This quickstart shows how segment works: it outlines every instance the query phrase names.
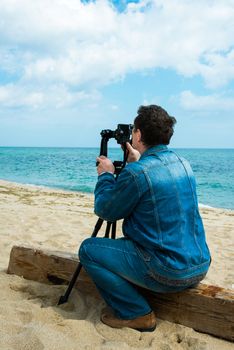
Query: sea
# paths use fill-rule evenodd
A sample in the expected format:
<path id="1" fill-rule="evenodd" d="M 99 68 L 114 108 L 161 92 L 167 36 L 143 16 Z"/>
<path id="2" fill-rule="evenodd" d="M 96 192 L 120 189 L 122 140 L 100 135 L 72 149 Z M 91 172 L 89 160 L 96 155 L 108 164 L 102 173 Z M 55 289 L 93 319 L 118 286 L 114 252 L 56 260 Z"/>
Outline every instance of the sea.
<path id="1" fill-rule="evenodd" d="M 69 148 L 5 147 L 0 147 L 0 179 L 25 184 L 36 185 L 73 191 L 93 193 L 97 179 L 96 166 L 96 158 L 99 154 L 99 148 Z M 219 208 L 234 209 L 234 149 L 200 149 L 176 148 L 175 152 L 189 161 L 193 169 L 197 184 L 197 188 L 198 200 L 201 205 Z M 112 161 L 117 160 L 122 160 L 123 154 L 122 150 L 117 148 L 108 148 L 108 156 Z"/>

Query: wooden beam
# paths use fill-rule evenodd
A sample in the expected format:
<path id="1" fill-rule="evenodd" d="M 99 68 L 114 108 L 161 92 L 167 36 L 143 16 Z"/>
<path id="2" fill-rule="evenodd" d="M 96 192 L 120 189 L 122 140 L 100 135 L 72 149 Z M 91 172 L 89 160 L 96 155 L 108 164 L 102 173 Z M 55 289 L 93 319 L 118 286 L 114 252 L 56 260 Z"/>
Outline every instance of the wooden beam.
<path id="1" fill-rule="evenodd" d="M 146 290 L 141 289 L 159 318 L 184 325 L 192 328 L 198 331 L 206 333 L 232 341 L 234 340 L 234 292 L 217 286 L 202 284 L 197 287 L 189 289 L 178 293 L 156 293 Z M 27 247 L 14 246 L 11 251 L 8 269 L 8 273 L 18 275 L 28 279 L 46 283 L 64 284 L 70 280 L 77 266 L 78 260 L 77 256 L 70 254 L 60 252 L 44 251 Z M 93 283 L 82 268 L 76 285 L 79 289 L 98 297 L 98 294 Z"/>

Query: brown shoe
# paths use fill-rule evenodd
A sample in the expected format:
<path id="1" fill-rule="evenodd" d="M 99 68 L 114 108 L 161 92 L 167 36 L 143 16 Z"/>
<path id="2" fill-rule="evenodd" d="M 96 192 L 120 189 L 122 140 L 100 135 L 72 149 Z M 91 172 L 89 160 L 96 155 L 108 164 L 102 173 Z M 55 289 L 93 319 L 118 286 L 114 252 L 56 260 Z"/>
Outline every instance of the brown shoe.
<path id="1" fill-rule="evenodd" d="M 113 328 L 118 328 L 127 327 L 135 329 L 142 332 L 151 332 L 155 330 L 156 326 L 156 317 L 153 311 L 146 315 L 135 318 L 136 319 L 127 320 L 116 318 L 113 313 L 106 309 L 103 309 L 101 317 L 101 321 L 105 324 Z"/>

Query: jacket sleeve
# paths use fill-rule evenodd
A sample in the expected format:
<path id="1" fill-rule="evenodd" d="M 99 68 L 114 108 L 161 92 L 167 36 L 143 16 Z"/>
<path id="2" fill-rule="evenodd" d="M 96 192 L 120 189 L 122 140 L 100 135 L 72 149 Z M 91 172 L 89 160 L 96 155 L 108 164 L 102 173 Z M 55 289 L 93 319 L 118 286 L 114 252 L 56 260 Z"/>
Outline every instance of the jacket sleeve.
<path id="1" fill-rule="evenodd" d="M 134 208 L 137 204 L 140 198 L 140 192 L 137 183 L 136 176 L 129 171 L 125 167 L 121 172 L 117 180 L 116 181 L 114 175 L 107 173 L 102 174 L 98 179 L 95 190 L 95 201 L 94 210 L 96 215 L 103 219 L 107 221 L 113 222 L 120 219 L 125 218 L 130 215 Z"/>

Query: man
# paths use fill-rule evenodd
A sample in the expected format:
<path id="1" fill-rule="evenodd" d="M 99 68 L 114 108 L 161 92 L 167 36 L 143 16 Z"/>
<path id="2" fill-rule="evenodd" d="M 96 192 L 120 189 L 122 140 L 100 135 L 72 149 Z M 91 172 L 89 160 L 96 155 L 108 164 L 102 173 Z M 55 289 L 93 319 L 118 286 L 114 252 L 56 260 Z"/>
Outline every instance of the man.
<path id="1" fill-rule="evenodd" d="M 114 175 L 114 167 L 111 161 L 103 156 L 97 158 L 99 163 L 97 170 L 99 176 L 95 190 L 95 213 L 103 219 L 112 222 L 124 218 L 123 225 L 123 238 L 118 239 L 98 238 L 90 238 L 85 240 L 80 247 L 79 255 L 81 263 L 96 285 L 100 293 L 110 308 L 104 309 L 101 316 L 102 322 L 114 328 L 128 327 L 142 331 L 153 331 L 156 326 L 156 317 L 147 301 L 140 293 L 136 286 L 140 286 L 156 292 L 177 292 L 195 285 L 203 279 L 207 272 L 210 264 L 210 254 L 206 243 L 204 230 L 198 207 L 195 180 L 189 163 L 167 148 L 171 138 L 176 120 L 160 107 L 155 105 L 139 107 L 137 116 L 134 121 L 134 127 L 132 135 L 132 146 L 128 143 L 128 164 L 121 172 L 116 182 Z"/>

